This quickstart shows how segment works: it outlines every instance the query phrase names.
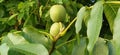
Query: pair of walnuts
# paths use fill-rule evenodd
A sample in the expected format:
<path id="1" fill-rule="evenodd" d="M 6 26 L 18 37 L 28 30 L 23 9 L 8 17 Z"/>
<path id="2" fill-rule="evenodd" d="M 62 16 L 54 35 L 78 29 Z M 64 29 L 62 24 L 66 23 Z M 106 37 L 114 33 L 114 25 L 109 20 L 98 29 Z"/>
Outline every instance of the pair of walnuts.
<path id="1" fill-rule="evenodd" d="M 66 16 L 66 12 L 65 8 L 61 5 L 53 5 L 50 9 L 50 17 L 53 22 L 54 22 L 51 26 L 50 30 L 50 34 L 54 37 L 58 35 L 59 33 L 63 31 L 65 27 L 63 23 L 62 24 L 62 20 L 63 22 Z"/>

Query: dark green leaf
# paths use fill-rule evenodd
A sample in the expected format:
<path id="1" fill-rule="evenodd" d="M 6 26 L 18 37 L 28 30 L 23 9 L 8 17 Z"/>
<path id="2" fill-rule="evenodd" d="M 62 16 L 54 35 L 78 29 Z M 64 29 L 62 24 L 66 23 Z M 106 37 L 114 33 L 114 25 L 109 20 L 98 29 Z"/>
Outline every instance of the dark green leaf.
<path id="1" fill-rule="evenodd" d="M 12 49 L 9 49 L 8 54 L 9 55 L 26 55 L 24 54 Z"/>
<path id="2" fill-rule="evenodd" d="M 42 13 L 43 5 L 41 5 L 39 9 L 39 14 L 41 18 L 43 14 L 42 15 L 43 11 Z"/>
<path id="3" fill-rule="evenodd" d="M 115 55 L 115 49 L 112 42 L 110 41 L 107 42 L 107 43 L 109 51 L 109 55 Z"/>
<path id="4" fill-rule="evenodd" d="M 1 24 L 0 22 L 0 32 L 4 31 L 6 27 L 6 25 L 5 24 Z"/>
<path id="5" fill-rule="evenodd" d="M 87 48 L 89 52 L 89 55 L 93 54 L 92 53 L 93 48 L 99 36 L 100 30 L 101 30 L 102 22 L 103 6 L 103 1 L 99 1 L 97 2 L 96 2 L 91 11 L 90 15 L 90 19 L 88 20 L 87 29 L 87 34 L 89 41 Z"/>

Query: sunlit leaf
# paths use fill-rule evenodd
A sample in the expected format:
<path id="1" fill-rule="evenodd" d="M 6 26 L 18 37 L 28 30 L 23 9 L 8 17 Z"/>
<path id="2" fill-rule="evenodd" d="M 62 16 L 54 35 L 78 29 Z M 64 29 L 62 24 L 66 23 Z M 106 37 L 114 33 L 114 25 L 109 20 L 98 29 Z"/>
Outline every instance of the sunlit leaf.
<path id="1" fill-rule="evenodd" d="M 23 19 L 24 15 L 24 12 L 22 12 L 18 14 L 17 19 L 19 22 Z"/>
<path id="2" fill-rule="evenodd" d="M 91 11 L 90 15 L 90 19 L 88 20 L 87 29 L 87 34 L 89 41 L 87 48 L 89 52 L 90 55 L 92 55 L 92 51 L 95 44 L 99 36 L 100 30 L 101 30 L 102 22 L 103 6 L 103 1 L 99 1 L 97 2 L 96 2 Z"/>
<path id="3" fill-rule="evenodd" d="M 57 50 L 56 50 L 51 54 L 54 55 L 63 55 Z"/>
<path id="4" fill-rule="evenodd" d="M 42 15 L 43 11 L 42 13 L 43 5 L 41 5 L 39 9 L 39 14 L 41 18 L 43 14 Z"/>
<path id="5" fill-rule="evenodd" d="M 0 0 L 0 4 L 1 3 L 5 0 Z"/>
<path id="6" fill-rule="evenodd" d="M 84 7 L 82 7 L 77 14 L 77 18 L 76 16 L 77 20 L 75 24 L 76 32 L 77 33 L 79 33 L 80 29 L 81 30 L 83 18 L 84 17 L 86 8 Z"/>
<path id="7" fill-rule="evenodd" d="M 120 7 L 117 14 L 117 15 L 114 21 L 113 34 L 113 42 L 115 49 L 115 51 L 116 55 L 120 55 L 120 41 L 119 43 L 120 39 L 120 24 L 119 26 L 120 20 Z"/>
<path id="8" fill-rule="evenodd" d="M 8 55 L 8 52 L 9 48 L 6 43 L 2 43 L 4 44 L 0 45 L 0 55 Z"/>
<path id="9" fill-rule="evenodd" d="M 5 43 L 9 46 L 13 46 L 14 45 L 11 40 L 7 37 L 7 34 L 6 36 L 2 36 L 3 38 L 1 41 L 2 44 Z"/>
<path id="10" fill-rule="evenodd" d="M 23 36 L 14 32 L 15 33 L 8 33 L 8 35 L 7 36 L 14 45 L 19 44 L 27 44 L 28 43 L 24 38 Z"/>
<path id="11" fill-rule="evenodd" d="M 67 50 L 65 46 L 61 46 L 61 47 L 57 49 L 62 55 L 66 54 Z"/>
<path id="12" fill-rule="evenodd" d="M 69 13 L 67 14 L 73 15 L 73 9 L 71 7 L 66 5 L 66 7 L 65 7 L 67 12 Z M 67 1 L 67 3 L 68 3 L 68 2 Z"/>
<path id="13" fill-rule="evenodd" d="M 28 44 L 29 42 L 25 40 L 25 38 L 23 36 L 21 31 L 14 31 L 16 32 L 11 32 L 6 35 L 7 36 L 1 36 L 3 37 L 2 42 L 3 43 L 5 43 L 9 45 L 7 46 L 11 46 L 19 44 Z"/>

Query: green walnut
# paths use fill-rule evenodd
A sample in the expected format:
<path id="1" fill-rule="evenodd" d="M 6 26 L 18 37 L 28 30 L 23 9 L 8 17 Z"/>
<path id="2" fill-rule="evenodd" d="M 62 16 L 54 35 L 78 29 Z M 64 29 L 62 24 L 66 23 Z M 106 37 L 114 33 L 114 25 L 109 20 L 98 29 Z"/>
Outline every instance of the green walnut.
<path id="1" fill-rule="evenodd" d="M 52 24 L 50 30 L 50 34 L 54 37 L 58 35 L 58 34 L 64 30 L 65 26 L 60 22 L 56 22 Z"/>
<path id="2" fill-rule="evenodd" d="M 61 5 L 53 5 L 50 9 L 50 16 L 52 21 L 55 22 L 59 22 L 64 21 L 64 19 L 66 16 L 66 12 L 65 8 Z"/>

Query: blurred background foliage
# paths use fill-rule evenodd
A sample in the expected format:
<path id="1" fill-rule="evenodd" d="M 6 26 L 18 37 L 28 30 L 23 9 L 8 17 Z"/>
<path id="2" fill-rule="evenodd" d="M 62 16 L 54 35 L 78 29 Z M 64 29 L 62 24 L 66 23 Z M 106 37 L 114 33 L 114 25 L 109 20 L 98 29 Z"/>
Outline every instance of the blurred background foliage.
<path id="1" fill-rule="evenodd" d="M 90 43 L 90 38 L 87 32 L 87 31 L 89 27 L 87 26 L 89 19 L 86 18 L 91 18 L 90 15 L 93 18 L 97 17 L 103 19 L 99 19 L 99 21 L 103 20 L 102 21 L 100 32 L 98 37 L 95 37 L 99 39 L 96 39 L 92 37 L 94 41 L 95 40 L 96 40 L 92 47 L 93 47 L 93 52 L 91 52 L 95 55 L 99 54 L 100 55 L 101 52 L 106 54 L 101 54 L 104 55 L 116 55 L 114 54 L 119 55 L 119 51 L 120 45 L 118 39 L 119 41 L 119 37 L 115 37 L 120 35 L 118 34 L 114 34 L 118 32 L 117 31 L 119 27 L 117 23 L 114 23 L 114 19 L 118 19 L 119 18 L 119 14 L 118 9 L 120 6 L 120 1 L 118 0 L 0 0 L 0 54 L 3 55 L 23 55 L 27 54 L 38 55 L 48 55 L 50 50 L 51 50 L 52 42 L 48 36 L 49 36 L 49 34 L 50 28 L 53 23 L 53 22 L 50 18 L 49 10 L 51 7 L 52 6 L 56 4 L 60 4 L 64 6 L 67 12 L 65 22 L 63 22 L 65 25 L 66 28 L 76 16 L 77 18 L 81 13 L 79 13 L 81 8 L 84 7 L 85 7 L 85 17 L 82 19 L 80 19 L 82 24 L 78 24 L 77 27 L 80 26 L 82 30 L 78 30 L 77 29 L 78 33 L 76 33 L 76 27 L 74 22 L 67 31 L 65 35 L 59 39 L 58 39 L 56 43 L 54 53 L 53 51 L 52 55 L 80 55 L 78 54 L 85 55 L 90 55 L 89 49 L 87 49 L 88 45 L 89 41 Z M 94 11 L 99 13 L 90 12 L 93 8 L 94 6 L 97 8 L 94 8 L 95 9 L 100 8 L 98 7 L 97 6 L 101 6 L 98 4 L 95 6 L 95 4 L 95 3 L 99 1 L 104 1 L 103 8 L 103 10 L 96 10 Z M 95 17 L 91 14 L 103 14 Z M 91 31 L 91 33 L 95 33 L 100 31 L 99 30 L 97 31 Z M 93 28 L 97 28 L 96 26 L 93 26 Z M 92 24 L 96 24 L 97 26 L 97 22 Z M 114 24 L 116 24 L 116 25 L 114 29 Z M 103 51 L 104 48 L 107 51 Z M 120 22 L 116 20 L 115 22 L 119 22 L 118 23 Z M 100 26 L 98 22 L 99 27 L 98 28 L 100 28 Z M 3 50 L 2 52 L 3 48 L 5 48 L 4 51 Z M 92 21 L 96 20 L 98 19 L 93 19 L 94 20 Z M 84 16 L 82 12 L 82 14 Z M 118 12 L 118 16 L 117 14 Z"/>

